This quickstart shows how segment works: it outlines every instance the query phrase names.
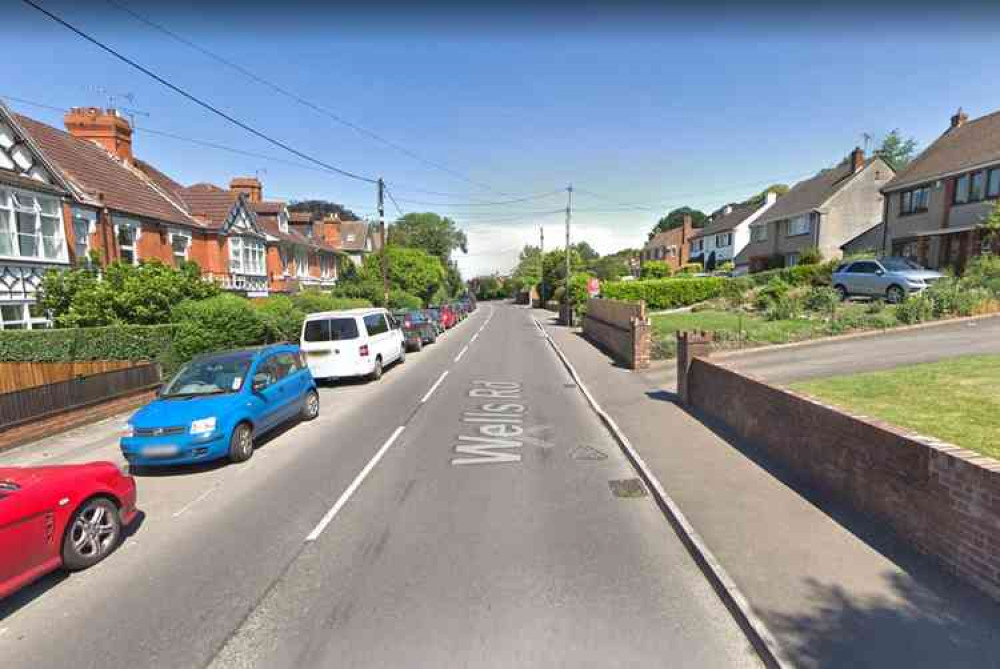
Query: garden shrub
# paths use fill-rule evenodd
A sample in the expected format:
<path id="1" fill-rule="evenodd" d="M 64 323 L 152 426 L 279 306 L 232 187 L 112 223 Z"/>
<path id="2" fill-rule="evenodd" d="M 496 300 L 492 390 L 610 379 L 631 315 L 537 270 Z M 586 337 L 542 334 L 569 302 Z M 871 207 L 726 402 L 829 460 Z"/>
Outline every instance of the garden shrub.
<path id="1" fill-rule="evenodd" d="M 812 286 L 805 294 L 803 304 L 807 310 L 817 312 L 823 314 L 829 314 L 833 313 L 840 301 L 840 296 L 838 292 L 829 286 Z"/>
<path id="2" fill-rule="evenodd" d="M 0 330 L 0 362 L 62 362 L 92 360 L 156 360 L 168 368 L 172 355 L 172 342 L 176 326 L 168 324 L 147 326 L 139 325 L 122 325 L 86 328 L 22 330 Z"/>
<path id="3" fill-rule="evenodd" d="M 641 264 L 640 271 L 640 277 L 642 280 L 663 278 L 667 278 L 673 273 L 670 267 L 665 261 L 647 261 Z"/>
<path id="4" fill-rule="evenodd" d="M 780 278 L 775 275 L 765 286 L 758 291 L 754 299 L 754 304 L 755 308 L 761 311 L 767 310 L 778 300 L 788 295 L 791 286 Z"/>
<path id="5" fill-rule="evenodd" d="M 659 310 L 688 306 L 720 296 L 727 279 L 716 277 L 694 277 L 685 279 L 665 279 L 640 281 L 612 282 L 605 283 L 602 289 L 603 297 L 628 301 L 644 300 L 650 309 Z"/>
<path id="6" fill-rule="evenodd" d="M 894 307 L 895 317 L 900 323 L 907 324 L 914 324 L 933 319 L 934 313 L 934 306 L 933 301 L 927 296 L 923 294 L 907 299 Z"/>
<path id="7" fill-rule="evenodd" d="M 789 294 L 786 293 L 775 296 L 764 311 L 764 318 L 769 321 L 784 320 L 789 320 L 797 318 L 801 315 L 802 308 L 802 304 L 801 300 Z"/>
<path id="8" fill-rule="evenodd" d="M 267 337 L 267 330 L 264 321 L 247 299 L 231 294 L 224 294 L 204 300 L 188 300 L 176 306 L 172 313 L 177 328 L 174 340 L 174 351 L 179 362 L 185 362 L 195 356 L 206 352 L 244 347 L 264 343 Z"/>
<path id="9" fill-rule="evenodd" d="M 799 265 L 816 265 L 822 263 L 823 259 L 820 250 L 816 247 L 810 247 L 803 250 L 800 254 L 799 261 Z"/>
<path id="10" fill-rule="evenodd" d="M 682 265 L 681 266 L 678 271 L 681 274 L 698 274 L 704 272 L 704 268 L 702 263 L 698 262 L 690 262 Z"/>
<path id="11" fill-rule="evenodd" d="M 395 310 L 412 310 L 421 309 L 424 305 L 420 297 L 399 289 L 394 289 L 389 292 L 389 308 Z"/>
<path id="12" fill-rule="evenodd" d="M 295 342 L 299 340 L 305 313 L 297 307 L 292 298 L 284 295 L 272 295 L 265 299 L 252 303 L 264 325 L 268 342 L 291 341 Z"/>
<path id="13" fill-rule="evenodd" d="M 962 280 L 964 285 L 970 288 L 980 288 L 989 291 L 993 296 L 1000 297 L 1000 256 L 992 254 L 982 254 L 971 259 L 968 263 Z"/>
<path id="14" fill-rule="evenodd" d="M 799 265 L 792 267 L 763 271 L 749 275 L 750 280 L 756 285 L 764 285 L 776 276 L 790 285 L 829 285 L 831 281 L 831 274 L 837 262 L 826 262 L 821 264 L 809 265 Z"/>

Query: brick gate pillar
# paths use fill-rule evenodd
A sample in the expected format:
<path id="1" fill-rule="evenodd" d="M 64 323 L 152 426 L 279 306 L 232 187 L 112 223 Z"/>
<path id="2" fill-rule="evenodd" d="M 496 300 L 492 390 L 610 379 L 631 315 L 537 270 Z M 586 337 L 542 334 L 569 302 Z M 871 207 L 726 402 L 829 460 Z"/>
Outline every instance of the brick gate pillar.
<path id="1" fill-rule="evenodd" d="M 682 404 L 689 404 L 688 375 L 692 360 L 696 357 L 706 357 L 710 355 L 712 347 L 713 335 L 709 332 L 687 331 L 676 333 L 677 349 L 677 392 Z"/>

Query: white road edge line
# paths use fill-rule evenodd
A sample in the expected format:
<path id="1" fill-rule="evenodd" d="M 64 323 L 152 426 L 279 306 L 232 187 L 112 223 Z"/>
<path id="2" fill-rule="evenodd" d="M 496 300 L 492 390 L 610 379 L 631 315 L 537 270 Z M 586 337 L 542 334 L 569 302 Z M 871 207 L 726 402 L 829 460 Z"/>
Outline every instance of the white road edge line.
<path id="1" fill-rule="evenodd" d="M 172 518 L 178 518 L 199 502 L 205 499 L 219 487 L 219 483 L 217 483 L 211 487 L 182 507 L 172 515 Z"/>
<path id="2" fill-rule="evenodd" d="M 404 430 L 405 426 L 399 426 L 366 465 L 311 532 L 306 538 L 305 542 L 313 542 L 318 538 L 368 475 Z"/>
<path id="3" fill-rule="evenodd" d="M 461 350 L 458 355 L 454 358 L 454 362 L 458 362 L 464 355 L 468 350 L 469 346 L 465 345 Z"/>
<path id="4" fill-rule="evenodd" d="M 426 403 L 431 396 L 438 387 L 443 381 L 449 373 L 449 371 L 445 370 L 424 396 L 421 400 L 421 403 Z"/>
<path id="5" fill-rule="evenodd" d="M 542 324 L 532 316 L 537 326 L 541 328 L 547 340 L 584 395 L 588 403 L 612 434 L 647 485 L 653 489 L 654 497 L 699 567 L 747 637 L 765 666 L 781 669 L 795 667 L 788 655 L 772 634 L 762 619 L 757 616 L 745 596 L 735 583 L 659 480 L 631 444 L 629 440 L 610 415 L 605 412 L 588 390 L 579 374 Z"/>

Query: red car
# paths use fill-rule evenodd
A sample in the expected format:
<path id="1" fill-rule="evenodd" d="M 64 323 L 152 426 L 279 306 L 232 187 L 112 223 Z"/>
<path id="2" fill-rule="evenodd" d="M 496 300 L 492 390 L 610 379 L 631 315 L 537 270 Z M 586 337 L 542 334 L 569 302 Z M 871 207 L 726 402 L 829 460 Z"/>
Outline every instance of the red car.
<path id="1" fill-rule="evenodd" d="M 441 315 L 442 325 L 446 330 L 451 328 L 458 323 L 457 315 L 453 308 L 447 305 L 443 305 L 437 308 Z"/>
<path id="2" fill-rule="evenodd" d="M 113 551 L 121 540 L 122 528 L 132 522 L 137 514 L 135 481 L 110 462 L 96 462 L 87 464 L 37 467 L 0 467 L 0 599 L 61 566 L 72 571 L 93 566 Z"/>

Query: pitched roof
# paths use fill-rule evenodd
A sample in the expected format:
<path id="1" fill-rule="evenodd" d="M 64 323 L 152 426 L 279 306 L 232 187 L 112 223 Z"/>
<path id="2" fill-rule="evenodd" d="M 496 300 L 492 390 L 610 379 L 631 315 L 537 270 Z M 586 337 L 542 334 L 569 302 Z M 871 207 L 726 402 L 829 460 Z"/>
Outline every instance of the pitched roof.
<path id="1" fill-rule="evenodd" d="M 364 251 L 368 229 L 368 224 L 363 221 L 341 221 L 341 248 L 345 251 Z"/>
<path id="2" fill-rule="evenodd" d="M 851 180 L 855 174 L 849 160 L 845 160 L 835 167 L 826 169 L 815 176 L 797 183 L 766 212 L 758 219 L 757 224 L 789 218 L 816 210 L 825 202 Z M 873 157 L 866 160 L 859 173 L 870 166 L 878 157 Z"/>
<path id="3" fill-rule="evenodd" d="M 133 160 L 135 167 L 139 168 L 149 179 L 156 186 L 183 204 L 184 203 L 183 196 L 184 186 L 177 182 L 167 175 L 154 167 L 150 164 L 142 160 L 134 158 Z"/>
<path id="4" fill-rule="evenodd" d="M 65 195 L 66 191 L 60 187 L 53 184 L 49 184 L 30 177 L 21 175 L 4 169 L 0 169 L 0 182 L 9 186 L 24 188 L 49 193 L 56 195 Z"/>
<path id="5" fill-rule="evenodd" d="M 289 211 L 289 222 L 301 224 L 311 223 L 313 217 L 311 212 L 305 211 Z"/>
<path id="6" fill-rule="evenodd" d="M 286 203 L 282 201 L 260 201 L 251 203 L 251 205 L 257 214 L 266 215 L 277 215 L 281 210 L 285 208 Z"/>
<path id="7" fill-rule="evenodd" d="M 725 207 L 711 218 L 702 230 L 702 234 L 707 235 L 714 234 L 731 230 L 735 228 L 741 223 L 752 216 L 763 204 L 759 205 L 749 204 L 726 205 L 732 207 L 730 212 L 725 214 Z"/>
<path id="8" fill-rule="evenodd" d="M 882 189 L 886 192 L 910 185 L 916 185 L 942 176 L 991 163 L 1000 162 L 1000 111 L 969 121 L 956 128 L 950 128 L 905 167 Z"/>
<path id="9" fill-rule="evenodd" d="M 89 141 L 77 138 L 63 131 L 18 114 L 13 114 L 15 120 L 31 137 L 43 152 L 78 189 L 96 200 L 101 200 L 105 206 L 120 212 L 151 218 L 166 222 L 200 227 L 199 223 L 189 216 L 176 204 L 152 187 L 145 173 L 136 168 L 130 168 L 114 159 L 101 147 Z"/>
<path id="10" fill-rule="evenodd" d="M 223 227 L 239 197 L 239 194 L 216 188 L 204 188 L 205 184 L 201 184 L 188 188 L 182 188 L 181 196 L 191 215 L 202 221 L 205 226 L 214 229 L 219 229 Z"/>

